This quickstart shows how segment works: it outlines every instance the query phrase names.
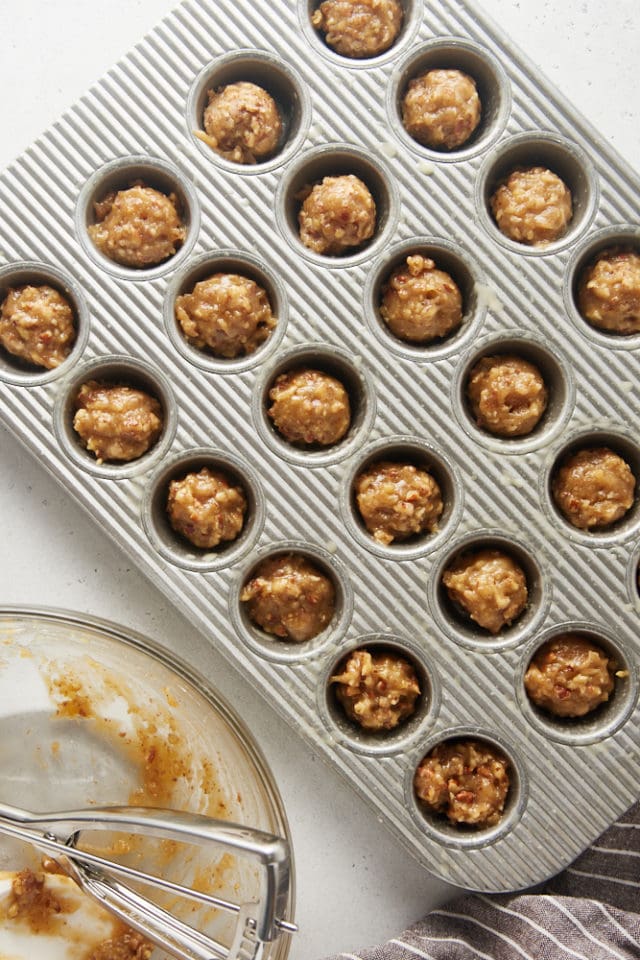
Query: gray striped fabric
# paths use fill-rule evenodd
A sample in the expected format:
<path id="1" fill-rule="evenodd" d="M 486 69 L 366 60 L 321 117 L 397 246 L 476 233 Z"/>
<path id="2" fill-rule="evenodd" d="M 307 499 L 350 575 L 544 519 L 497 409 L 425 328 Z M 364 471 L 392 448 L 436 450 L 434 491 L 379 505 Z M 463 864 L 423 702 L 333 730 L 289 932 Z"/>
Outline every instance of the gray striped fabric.
<path id="1" fill-rule="evenodd" d="M 511 895 L 466 895 L 431 913 L 404 933 L 383 945 L 339 956 L 348 960 L 484 960 L 627 960 L 640 957 L 640 802 L 599 838 L 593 846 L 558 876 L 535 890 Z"/>

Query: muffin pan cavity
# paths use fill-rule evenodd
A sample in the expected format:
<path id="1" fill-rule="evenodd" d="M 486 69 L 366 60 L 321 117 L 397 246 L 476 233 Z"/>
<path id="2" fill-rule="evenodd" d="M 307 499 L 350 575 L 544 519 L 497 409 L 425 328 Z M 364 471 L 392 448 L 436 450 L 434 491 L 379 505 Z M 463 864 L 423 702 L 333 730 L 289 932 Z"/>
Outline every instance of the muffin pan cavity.
<path id="1" fill-rule="evenodd" d="M 257 382 L 253 400 L 254 421 L 263 440 L 285 460 L 310 467 L 321 467 L 346 459 L 363 440 L 375 415 L 375 397 L 365 367 L 340 348 L 329 349 L 322 344 L 309 344 L 295 349 L 280 357 Z M 284 414 L 278 427 L 270 411 L 274 411 L 274 390 L 284 386 L 286 379 L 291 379 L 291 403 L 285 395 L 279 403 Z M 319 417 L 313 417 L 313 423 L 330 424 L 321 443 L 309 433 L 306 439 L 302 439 L 310 424 L 309 414 L 313 408 L 320 410 Z M 304 381 L 308 373 L 315 381 L 307 391 Z"/>
<path id="2" fill-rule="evenodd" d="M 98 267 L 119 278 L 140 281 L 154 279 L 170 271 L 186 258 L 196 242 L 200 223 L 199 201 L 193 185 L 177 167 L 163 159 L 142 155 L 116 158 L 97 170 L 86 182 L 80 192 L 75 210 L 75 222 L 77 235 L 87 255 Z M 169 230 L 169 238 L 153 258 L 156 262 L 136 265 L 116 261 L 98 246 L 92 231 L 100 221 L 105 222 L 100 215 L 100 207 L 107 199 L 135 188 L 150 189 L 160 195 L 169 206 L 159 211 L 158 217 L 162 222 L 161 230 Z M 140 198 L 136 197 L 130 210 L 144 221 L 150 216 L 147 210 L 140 211 Z M 180 237 L 174 240 L 175 225 L 166 226 L 166 217 L 173 214 L 177 221 Z M 118 219 L 117 227 L 129 213 L 128 207 Z M 113 247 L 118 247 L 118 241 L 114 239 Z"/>
<path id="3" fill-rule="evenodd" d="M 296 70 L 283 59 L 265 50 L 244 49 L 234 51 L 206 65 L 197 77 L 189 93 L 187 102 L 186 121 L 188 131 L 194 138 L 196 144 L 205 157 L 230 172 L 245 174 L 264 173 L 285 163 L 295 152 L 306 136 L 311 112 L 309 95 Z M 201 138 L 205 132 L 204 117 L 210 95 L 236 84 L 250 84 L 267 93 L 275 105 L 280 124 L 280 131 L 273 137 L 274 143 L 265 153 L 243 161 L 234 160 L 219 152 Z M 238 106 L 238 116 L 253 106 L 255 123 L 265 105 L 257 103 Z M 233 124 L 229 121 L 227 129 Z"/>
<path id="4" fill-rule="evenodd" d="M 0 308 L 2 312 L 0 350 L 0 380 L 17 385 L 31 386 L 45 383 L 65 375 L 82 354 L 88 340 L 90 320 L 87 301 L 79 282 L 66 272 L 51 264 L 36 262 L 16 262 L 0 267 Z M 48 296 L 52 290 L 54 299 L 62 298 L 61 305 L 66 314 L 65 301 L 71 313 L 65 326 L 73 325 L 73 332 L 64 351 L 67 355 L 53 366 L 46 366 L 38 355 L 38 363 L 30 362 L 25 355 L 32 355 L 29 346 L 30 341 L 40 354 L 41 339 L 57 332 L 47 322 L 48 303 L 44 307 L 45 313 L 38 322 L 38 330 L 34 332 L 26 316 L 20 317 L 15 326 L 6 313 L 11 292 L 18 296 L 21 289 L 30 287 L 38 291 L 45 290 Z M 7 349 L 4 343 L 5 334 L 13 349 Z M 33 315 L 26 304 L 25 314 Z"/>
<path id="5" fill-rule="evenodd" d="M 521 540 L 506 536 L 498 530 L 486 530 L 467 535 L 450 546 L 435 570 L 430 585 L 430 599 L 438 626 L 461 646 L 481 652 L 499 652 L 518 645 L 531 635 L 544 618 L 551 599 L 551 586 L 544 558 Z"/>
<path id="6" fill-rule="evenodd" d="M 626 539 L 637 531 L 640 520 L 640 449 L 633 438 L 620 432 L 617 425 L 612 424 L 610 429 L 591 430 L 567 438 L 552 460 L 546 463 L 541 477 L 543 502 L 548 515 L 569 539 L 594 546 L 608 546 Z"/>
<path id="7" fill-rule="evenodd" d="M 612 736 L 626 721 L 638 698 L 638 673 L 636 659 L 626 646 L 610 629 L 590 622 L 574 621 L 555 625 L 535 637 L 523 650 L 516 676 L 516 694 L 524 714 L 533 726 L 550 740 L 570 745 L 577 746 L 601 742 Z M 559 716 L 535 703 L 527 692 L 524 679 L 532 660 L 545 645 L 567 635 L 578 638 L 599 649 L 609 660 L 613 687 L 606 700 L 581 716 Z M 581 672 L 578 664 L 569 682 L 573 686 L 580 680 Z M 589 684 L 588 671 L 594 667 L 588 666 L 585 675 Z M 593 681 L 589 689 L 593 690 Z"/>
<path id="8" fill-rule="evenodd" d="M 599 230 L 580 245 L 573 254 L 565 274 L 564 295 L 567 312 L 580 332 L 595 343 L 606 348 L 620 350 L 636 349 L 640 344 L 640 235 L 636 226 L 619 225 Z M 590 303 L 584 303 L 585 286 L 591 282 L 595 287 L 595 296 L 589 297 Z M 594 266 L 602 260 L 611 264 L 606 272 L 592 274 Z"/>
<path id="9" fill-rule="evenodd" d="M 571 367 L 562 349 L 554 344 L 531 338 L 523 338 L 517 329 L 483 338 L 469 351 L 458 367 L 454 381 L 452 406 L 462 426 L 473 439 L 496 452 L 522 454 L 541 447 L 558 434 L 570 417 L 575 399 L 575 387 Z M 517 416 L 524 406 L 531 411 L 531 424 L 537 411 L 543 407 L 537 423 L 529 427 L 526 418 Z M 475 382 L 474 398 L 482 423 L 478 421 L 470 395 Z M 490 372 L 486 384 L 481 375 L 488 370 L 495 370 L 495 382 Z M 520 419 L 524 433 L 509 433 L 509 429 L 518 429 Z M 547 400 L 542 401 L 542 390 L 536 374 L 541 378 Z M 521 367 L 524 371 L 524 381 L 517 382 Z"/>
<path id="10" fill-rule="evenodd" d="M 314 15 L 318 18 L 322 0 L 298 0 L 298 11 L 299 21 L 306 39 L 315 54 L 319 54 L 331 61 L 336 65 L 352 69 L 375 67 L 394 60 L 411 41 L 420 23 L 422 0 L 391 0 L 388 6 L 400 8 L 402 16 L 398 29 L 389 32 L 389 38 L 394 37 L 391 43 L 383 49 L 377 50 L 375 41 L 367 41 L 366 34 L 369 33 L 367 15 L 357 17 L 349 29 L 350 15 L 337 17 L 339 24 L 347 28 L 337 31 L 353 52 L 355 43 L 360 49 L 359 55 L 342 53 L 327 41 L 326 30 L 317 28 L 314 24 Z M 335 0 L 331 0 L 328 13 Z M 386 5 L 390 0 L 383 0 Z M 376 29 L 373 34 L 379 35 Z"/>
<path id="11" fill-rule="evenodd" d="M 436 718 L 439 709 L 440 687 L 436 670 L 416 643 L 394 635 L 373 634 L 359 637 L 333 657 L 318 688 L 318 709 L 331 734 L 357 753 L 382 756 L 406 750 Z M 341 701 L 340 689 L 348 691 L 348 696 Z M 349 678 L 338 683 L 336 677 Z"/>
<path id="12" fill-rule="evenodd" d="M 367 321 L 373 333 L 390 352 L 405 359 L 420 361 L 437 360 L 459 350 L 476 335 L 484 319 L 486 307 L 478 296 L 477 288 L 483 281 L 481 270 L 469 252 L 444 239 L 427 237 L 415 237 L 408 241 L 404 241 L 385 251 L 368 274 L 364 290 L 364 310 Z M 415 329 L 409 330 L 409 324 L 400 320 L 395 333 L 384 315 L 385 303 L 391 283 L 402 297 L 402 288 L 411 288 L 416 283 L 414 298 L 423 320 L 420 324 L 410 324 Z M 442 312 L 451 313 L 451 298 L 455 295 L 459 300 L 460 319 L 446 332 L 439 333 L 443 328 Z M 418 325 L 422 328 L 421 340 L 414 339 Z M 428 278 L 433 270 L 437 281 L 433 285 Z M 439 309 L 433 309 L 434 301 L 441 305 Z M 457 293 L 452 295 L 451 287 L 457 288 Z M 421 289 L 421 281 L 429 287 Z M 425 279 L 421 280 L 421 270 Z"/>
<path id="13" fill-rule="evenodd" d="M 459 37 L 439 37 L 425 43 L 405 57 L 395 70 L 388 89 L 387 104 L 391 125 L 404 145 L 435 161 L 460 161 L 472 158 L 486 150 L 496 141 L 503 131 L 509 116 L 511 101 L 510 85 L 503 67 L 487 50 L 475 42 Z M 459 71 L 474 82 L 480 107 L 478 124 L 459 145 L 434 147 L 421 142 L 409 133 L 403 121 L 405 110 L 403 106 L 410 85 L 432 71 Z M 455 104 L 451 103 L 451 114 L 455 112 Z M 442 110 L 441 101 L 437 106 Z"/>
<path id="14" fill-rule="evenodd" d="M 586 231 L 594 216 L 598 206 L 599 184 L 592 162 L 581 146 L 554 133 L 542 131 L 535 133 L 521 133 L 507 140 L 484 161 L 476 185 L 476 206 L 480 221 L 496 242 L 513 252 L 526 256 L 541 257 L 560 251 L 573 242 Z M 549 171 L 562 181 L 570 193 L 572 211 L 569 221 L 557 238 L 533 244 L 512 239 L 499 229 L 492 211 L 491 202 L 495 193 L 514 171 L 538 168 Z"/>
<path id="15" fill-rule="evenodd" d="M 329 646 L 340 644 L 349 625 L 353 607 L 353 594 L 347 569 L 341 561 L 324 549 L 311 544 L 287 541 L 267 546 L 252 557 L 251 562 L 243 565 L 229 592 L 229 614 L 241 641 L 262 658 L 284 664 L 310 662 Z M 249 599 L 246 592 L 258 577 L 272 585 L 268 595 L 259 593 L 260 586 Z M 260 624 L 251 608 L 251 599 L 258 599 Z M 287 629 L 310 635 L 295 640 Z M 326 616 L 321 622 L 317 612 L 321 605 Z M 263 628 L 268 618 L 270 629 Z"/>
<path id="16" fill-rule="evenodd" d="M 213 571 L 230 566 L 252 548 L 261 533 L 264 523 L 265 503 L 260 481 L 251 466 L 227 451 L 200 448 L 182 453 L 160 467 L 150 479 L 143 501 L 143 521 L 150 541 L 163 557 L 180 567 L 201 572 Z M 173 492 L 184 504 L 181 514 L 176 512 L 173 522 L 169 505 L 171 484 L 184 484 L 185 479 L 194 489 L 190 491 L 178 488 Z M 191 532 L 184 520 L 187 516 L 194 528 Z M 232 514 L 230 523 L 223 522 L 225 514 Z"/>
<path id="17" fill-rule="evenodd" d="M 173 392 L 166 378 L 148 364 L 123 356 L 109 356 L 93 361 L 75 369 L 73 373 L 61 386 L 57 395 L 53 415 L 54 430 L 64 453 L 74 464 L 93 476 L 117 480 L 137 475 L 149 469 L 165 456 L 176 432 L 177 410 Z M 141 394 L 145 403 L 148 398 L 154 405 L 158 404 L 157 415 L 160 425 L 157 435 L 151 441 L 147 450 L 127 460 L 107 457 L 103 459 L 87 448 L 74 426 L 80 391 L 86 384 L 95 384 L 108 389 L 123 387 Z M 118 416 L 118 408 L 122 406 L 122 397 L 114 400 L 115 423 L 99 428 L 99 433 L 107 439 L 125 435 L 128 431 Z"/>
<path id="18" fill-rule="evenodd" d="M 524 812 L 528 796 L 528 779 L 524 762 L 518 750 L 510 743 L 486 729 L 460 726 L 449 730 L 437 737 L 433 736 L 422 744 L 421 752 L 411 751 L 416 763 L 408 769 L 405 779 L 405 793 L 414 817 L 426 831 L 444 845 L 461 850 L 468 850 L 498 843 L 518 824 Z M 486 824 L 472 824 L 450 820 L 445 813 L 433 810 L 417 796 L 415 781 L 420 764 L 433 750 L 442 746 L 451 747 L 455 750 L 470 742 L 480 751 L 487 750 L 506 761 L 508 787 L 502 811 L 496 823 Z"/>
<path id="19" fill-rule="evenodd" d="M 288 313 L 287 295 L 282 281 L 263 261 L 248 252 L 232 249 L 221 249 L 192 258 L 171 280 L 167 287 L 163 308 L 165 327 L 176 350 L 197 367 L 214 374 L 239 373 L 264 362 L 267 357 L 276 350 L 286 332 Z M 176 312 L 176 301 L 185 296 L 193 295 L 198 284 L 205 284 L 213 278 L 228 277 L 217 299 L 201 287 L 204 302 L 199 313 L 204 319 L 204 331 L 196 326 L 195 333 L 210 334 L 202 338 L 215 343 L 213 305 L 218 307 L 216 314 L 220 321 L 220 330 L 231 330 L 235 343 L 223 343 L 222 350 L 211 348 L 210 342 L 202 343 L 194 336 L 187 336 Z M 251 314 L 265 315 L 268 311 L 269 316 L 257 322 L 257 328 L 251 326 Z M 233 291 L 229 292 L 229 283 L 239 290 L 234 300 Z M 265 331 L 256 336 L 256 329 Z M 222 356 L 223 351 L 232 355 Z"/>
<path id="20" fill-rule="evenodd" d="M 361 546 L 371 553 L 389 560 L 406 561 L 434 552 L 450 538 L 460 519 L 464 495 L 460 474 L 449 458 L 436 446 L 417 437 L 405 436 L 392 436 L 370 444 L 352 464 L 344 477 L 341 496 L 342 512 L 348 529 Z M 381 489 L 374 495 L 380 502 L 371 504 L 369 495 L 371 484 Z M 416 519 L 416 523 L 406 522 L 407 514 Z M 424 524 L 419 518 L 424 511 Z M 418 523 L 423 529 L 414 529 Z"/>
<path id="21" fill-rule="evenodd" d="M 384 247 L 397 223 L 399 202 L 395 182 L 382 160 L 358 146 L 344 143 L 324 144 L 302 155 L 287 171 L 280 182 L 276 198 L 276 216 L 280 229 L 298 254 L 318 264 L 333 267 L 351 266 L 365 260 Z M 354 228 L 354 244 L 339 253 L 316 252 L 302 242 L 300 220 L 305 200 L 309 200 L 314 187 L 328 187 L 339 178 L 350 180 L 354 193 L 354 202 L 358 205 L 352 217 L 353 206 L 349 200 L 349 217 L 359 225 L 363 222 L 368 229 Z M 345 213 L 343 207 L 329 225 L 331 235 L 339 234 Z M 320 199 L 317 206 L 332 206 L 332 197 Z M 315 204 L 309 215 L 312 219 L 317 212 Z M 368 196 L 363 196 L 363 190 L 368 191 Z M 371 199 L 375 208 L 375 215 L 371 203 Z M 355 242 L 360 235 L 363 239 Z"/>

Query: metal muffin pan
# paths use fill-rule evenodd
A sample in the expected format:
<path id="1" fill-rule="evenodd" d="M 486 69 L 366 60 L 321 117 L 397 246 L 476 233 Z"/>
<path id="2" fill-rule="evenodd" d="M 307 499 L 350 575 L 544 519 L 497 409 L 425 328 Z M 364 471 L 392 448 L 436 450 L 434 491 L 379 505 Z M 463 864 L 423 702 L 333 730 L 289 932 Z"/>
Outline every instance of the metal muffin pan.
<path id="1" fill-rule="evenodd" d="M 72 355 L 58 370 L 41 375 L 0 356 L 0 411 L 5 423 L 144 571 L 374 808 L 382 821 L 426 868 L 461 887 L 495 891 L 521 888 L 543 880 L 568 863 L 631 803 L 640 790 L 638 680 L 638 508 L 606 534 L 588 535 L 569 528 L 550 502 L 549 476 L 560 454 L 579 440 L 605 439 L 625 453 L 640 476 L 634 386 L 640 376 L 639 340 L 597 333 L 577 315 L 573 293 L 580 271 L 597 250 L 619 241 L 639 247 L 640 182 L 472 3 L 406 0 L 406 25 L 396 47 L 369 61 L 349 61 L 329 51 L 310 26 L 311 2 L 219 5 L 210 0 L 186 0 L 0 177 L 1 285 L 36 274 L 69 291 L 78 314 L 79 339 Z M 489 831 L 462 832 L 426 815 L 412 793 L 414 769 L 431 745 L 463 732 L 500 745 L 512 760 L 514 784 L 503 820 Z M 173 323 L 174 298 L 213 264 L 238 265 L 265 284 L 280 322 L 273 335 L 245 364 L 196 357 Z M 147 178 L 177 195 L 188 225 L 187 240 L 176 256 L 155 269 L 134 272 L 103 261 L 86 234 L 92 196 L 123 179 Z M 600 638 L 627 672 L 607 706 L 587 721 L 560 725 L 536 714 L 524 695 L 522 677 L 531 653 L 549 635 L 570 626 Z M 440 533 L 420 541 L 381 549 L 364 531 L 353 508 L 351 482 L 360 464 L 399 450 L 409 451 L 441 477 L 446 503 Z M 128 466 L 98 465 L 77 446 L 69 426 L 69 404 L 81 380 L 100 370 L 147 385 L 165 408 L 165 430 L 153 450 Z M 337 588 L 337 611 L 327 630 L 308 644 L 282 644 L 251 625 L 239 603 L 240 587 L 262 557 L 291 550 L 302 552 L 328 572 Z M 328 687 L 330 673 L 347 652 L 362 644 L 406 651 L 427 683 L 413 723 L 387 739 L 362 736 L 342 721 Z M 410 348 L 383 330 L 377 310 L 377 294 L 388 273 L 410 251 L 432 251 L 459 277 L 466 313 L 460 333 L 433 346 Z M 500 544 L 525 563 L 531 589 L 529 610 L 503 635 L 491 639 L 459 621 L 438 586 L 445 559 L 472 542 Z M 475 357 L 516 347 L 543 366 L 552 392 L 548 413 L 531 438 L 498 442 L 478 433 L 465 406 L 464 377 Z M 345 377 L 357 415 L 345 441 L 324 452 L 289 447 L 275 434 L 263 407 L 273 377 L 304 358 Z M 186 465 L 212 463 L 230 471 L 248 489 L 250 522 L 238 544 L 202 556 L 177 544 L 162 514 L 162 489 Z M 286 114 L 281 149 L 266 163 L 244 168 L 222 160 L 193 133 L 208 85 L 244 75 L 270 89 Z M 404 84 L 422 67 L 447 63 L 476 73 L 488 110 L 471 144 L 446 156 L 423 148 L 401 130 L 397 103 Z M 380 226 L 370 244 L 350 257 L 328 259 L 306 252 L 295 235 L 296 193 L 305 180 L 348 169 L 367 180 L 380 204 Z M 574 222 L 564 238 L 542 250 L 516 246 L 497 232 L 487 209 L 488 192 L 508 166 L 542 159 L 566 177 L 577 201 Z"/>

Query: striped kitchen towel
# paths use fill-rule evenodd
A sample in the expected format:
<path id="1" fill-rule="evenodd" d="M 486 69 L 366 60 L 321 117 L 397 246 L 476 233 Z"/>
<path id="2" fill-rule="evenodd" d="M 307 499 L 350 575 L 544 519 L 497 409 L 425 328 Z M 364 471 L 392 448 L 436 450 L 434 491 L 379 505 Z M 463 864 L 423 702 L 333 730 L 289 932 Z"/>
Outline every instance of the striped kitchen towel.
<path id="1" fill-rule="evenodd" d="M 405 932 L 381 946 L 340 954 L 341 960 L 498 960 L 640 960 L 640 802 L 630 810 L 567 869 L 534 891 L 505 895 L 467 894 L 432 912 Z"/>

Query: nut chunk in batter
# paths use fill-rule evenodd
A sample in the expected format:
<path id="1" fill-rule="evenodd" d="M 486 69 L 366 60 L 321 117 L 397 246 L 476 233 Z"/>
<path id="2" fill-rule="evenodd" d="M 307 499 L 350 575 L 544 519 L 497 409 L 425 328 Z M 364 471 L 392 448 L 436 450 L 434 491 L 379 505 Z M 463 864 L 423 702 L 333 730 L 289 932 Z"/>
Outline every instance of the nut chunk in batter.
<path id="1" fill-rule="evenodd" d="M 376 225 L 376 205 L 370 190 L 363 181 L 353 174 L 347 174 L 334 177 L 327 176 L 321 182 L 314 185 L 308 193 L 304 192 L 302 204 L 298 216 L 300 239 L 304 246 L 316 253 L 327 256 L 338 256 L 361 246 L 373 236 Z"/>
<path id="2" fill-rule="evenodd" d="M 380 314 L 392 333 L 399 339 L 412 343 L 423 344 L 446 336 L 458 328 L 462 321 L 462 297 L 459 287 L 448 273 L 438 268 L 432 259 L 416 254 L 407 257 L 406 264 L 393 271 L 383 288 L 380 309 Z"/>
<path id="3" fill-rule="evenodd" d="M 500 437 L 519 437 L 531 433 L 542 417 L 547 405 L 548 393 L 543 377 L 536 366 L 520 357 L 508 355 L 484 356 L 472 369 L 467 380 L 467 393 L 473 413 L 480 428 Z"/>
<path id="4" fill-rule="evenodd" d="M 203 120 L 205 132 L 198 132 L 197 136 L 225 158 L 235 163 L 251 164 L 268 159 L 277 149 L 281 139 L 283 127 L 279 109 L 273 97 L 263 88 L 251 82 L 241 81 L 224 86 L 215 91 L 208 91 L 209 102 L 204 111 Z"/>
<path id="5" fill-rule="evenodd" d="M 503 812 L 510 785 L 510 763 L 500 750 L 485 743 L 474 740 L 460 740 L 441 743 L 431 750 L 418 766 L 414 779 L 414 788 L 417 796 L 430 811 L 444 814 L 451 822 L 476 827 L 490 827 L 498 823 Z"/>
<path id="6" fill-rule="evenodd" d="M 0 344 L 11 354 L 31 364 L 48 369 L 55 369 L 69 356 L 76 337 L 74 310 L 68 300 L 55 289 L 47 285 L 26 285 L 9 289 L 0 309 Z"/>
<path id="7" fill-rule="evenodd" d="M 515 169 L 497 189 L 491 198 L 492 213 L 501 232 L 516 242 L 533 246 L 544 246 L 556 240 L 564 234 L 573 215 L 571 192 L 561 178 L 549 169 L 537 166 Z"/>
<path id="8" fill-rule="evenodd" d="M 528 598 L 528 589 L 526 577 L 520 565 L 511 557 L 502 551 L 487 548 L 476 551 L 462 553 L 451 562 L 442 575 L 442 581 L 452 602 L 459 607 L 482 628 L 495 635 L 504 627 L 512 623 L 525 609 Z"/>
<path id="9" fill-rule="evenodd" d="M 103 200 L 94 204 L 97 223 L 88 227 L 88 232 L 97 248 L 108 258 L 121 265 L 138 269 L 151 267 L 162 263 L 174 255 L 184 242 L 187 233 L 178 211 L 177 200 L 175 194 L 167 195 L 153 188 L 137 184 L 129 188 L 108 194 Z"/>
<path id="10" fill-rule="evenodd" d="M 475 81 L 468 75 L 457 69 L 433 69 L 410 81 L 402 102 L 402 113 L 403 125 L 411 137 L 424 146 L 437 150 L 453 150 L 462 147 L 477 128 L 481 117 L 481 104 Z"/>
<path id="11" fill-rule="evenodd" d="M 569 523 L 580 529 L 604 529 L 619 520 L 633 507 L 636 479 L 629 466 L 623 458 L 606 447 L 582 449 L 568 457 L 556 472 L 552 480 L 552 492 L 554 501 Z"/>
<path id="12" fill-rule="evenodd" d="M 197 472 L 190 472 L 180 479 L 173 480 L 169 485 L 167 511 L 172 528 L 197 547 L 207 549 L 217 547 L 222 541 L 233 541 L 242 531 L 247 504 L 243 489 L 224 472 L 204 467 Z"/>
<path id="13" fill-rule="evenodd" d="M 354 59 L 363 59 L 377 56 L 391 47 L 397 38 L 403 23 L 403 8 L 400 0 L 324 0 L 312 15 L 312 26 L 324 34 L 326 44 L 340 55 Z"/>
<path id="14" fill-rule="evenodd" d="M 380 544 L 389 545 L 395 540 L 404 540 L 415 535 L 434 532 L 443 510 L 443 503 L 440 487 L 428 471 L 407 463 L 380 461 L 368 467 L 356 477 L 354 485 L 358 509 L 368 530 Z"/>
<path id="15" fill-rule="evenodd" d="M 349 396 L 343 384 L 336 378 L 322 371 L 308 368 L 298 368 L 278 376 L 269 392 L 271 403 L 268 413 L 278 431 L 288 442 L 305 446 L 330 446 L 340 441 L 350 428 L 351 416 Z"/>
<path id="16" fill-rule="evenodd" d="M 249 617 L 260 628 L 280 638 L 295 642 L 303 642 L 312 639 L 324 630 L 332 620 L 335 609 L 335 590 L 332 580 L 307 558 L 301 555 L 287 554 L 265 559 L 241 591 L 240 601 L 246 603 Z"/>
<path id="17" fill-rule="evenodd" d="M 140 933 L 127 929 L 120 934 L 103 942 L 91 953 L 87 960 L 150 960 L 154 948 Z"/>
<path id="18" fill-rule="evenodd" d="M 81 385 L 75 400 L 76 411 L 73 421 L 74 430 L 78 433 L 86 449 L 95 454 L 98 463 L 113 461 L 132 461 L 143 455 L 159 438 L 163 425 L 163 415 L 161 405 L 156 398 L 140 390 L 124 385 L 118 385 L 91 380 Z"/>
<path id="19" fill-rule="evenodd" d="M 542 645 L 533 657 L 524 677 L 525 688 L 530 699 L 539 707 L 559 717 L 580 717 L 589 713 L 608 700 L 614 688 L 616 664 L 598 645 L 578 634 L 566 633 L 557 636 Z"/>
<path id="20" fill-rule="evenodd" d="M 268 337 L 276 323 L 266 291 L 252 279 L 237 274 L 217 273 L 197 283 L 191 293 L 186 293 L 176 298 L 175 309 L 176 318 L 187 340 L 198 349 L 210 351 L 216 357 L 232 359 L 253 353 Z"/>
<path id="21" fill-rule="evenodd" d="M 596 260 L 587 268 L 580 279 L 578 291 L 578 307 L 581 314 L 588 322 L 600 329 L 614 333 L 628 335 L 640 332 L 640 254 L 634 250 L 619 248 L 611 248 L 600 253 Z"/>
<path id="22" fill-rule="evenodd" d="M 393 729 L 414 713 L 417 699 L 421 692 L 414 668 L 408 660 L 396 654 L 363 650 L 354 650 L 342 665 L 339 673 L 329 679 L 335 686 L 335 693 L 347 716 L 365 730 L 376 732 Z"/>

